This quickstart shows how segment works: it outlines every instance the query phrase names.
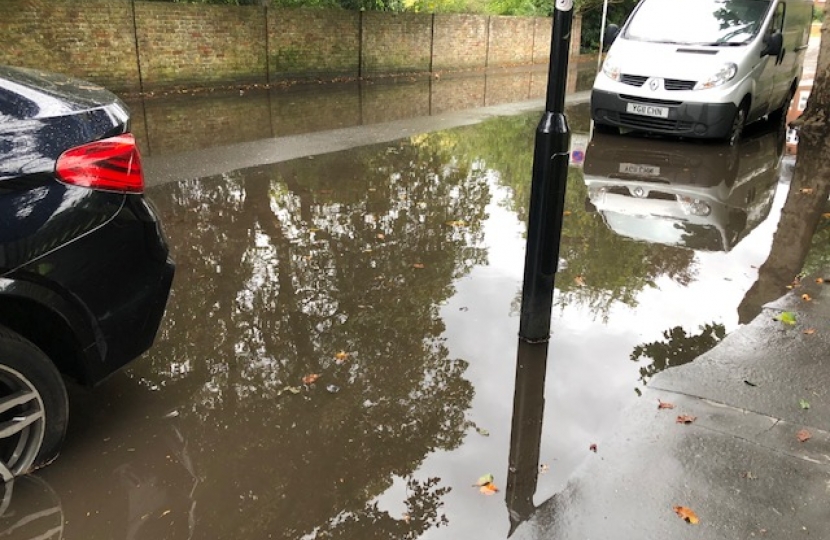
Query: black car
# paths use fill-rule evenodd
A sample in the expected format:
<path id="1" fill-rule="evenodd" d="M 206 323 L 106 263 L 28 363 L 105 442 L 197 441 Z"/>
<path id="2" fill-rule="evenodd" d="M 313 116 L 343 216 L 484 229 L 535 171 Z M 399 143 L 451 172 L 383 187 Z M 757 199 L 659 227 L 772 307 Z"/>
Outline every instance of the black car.
<path id="1" fill-rule="evenodd" d="M 85 385 L 97 384 L 148 349 L 155 338 L 166 305 L 175 269 L 158 218 L 143 195 L 144 180 L 136 141 L 130 131 L 130 116 L 125 106 L 113 93 L 89 83 L 42 71 L 0 66 L 0 478 L 5 481 L 49 462 L 57 456 L 67 428 L 68 404 L 64 376 Z"/>

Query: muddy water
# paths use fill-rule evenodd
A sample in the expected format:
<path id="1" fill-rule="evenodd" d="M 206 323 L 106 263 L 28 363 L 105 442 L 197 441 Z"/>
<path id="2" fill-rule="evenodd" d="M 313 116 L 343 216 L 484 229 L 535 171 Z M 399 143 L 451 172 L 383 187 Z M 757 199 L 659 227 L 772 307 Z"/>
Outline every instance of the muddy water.
<path id="1" fill-rule="evenodd" d="M 584 460 L 601 458 L 603 438 L 612 431 L 621 411 L 658 370 L 690 360 L 739 324 L 738 308 L 767 253 L 787 187 L 778 183 L 780 137 L 757 131 L 737 148 L 621 137 L 594 138 L 569 173 L 566 214 L 547 368 L 543 350 L 518 346 L 517 331 L 533 133 L 538 114 L 492 119 L 479 125 L 420 135 L 391 143 L 159 186 L 148 193 L 161 214 L 178 268 L 167 314 L 154 348 L 131 367 L 93 391 L 73 390 L 70 431 L 63 456 L 4 497 L 3 526 L 11 538 L 122 539 L 503 538 L 559 488 Z M 585 106 L 568 111 L 579 140 L 588 139 Z M 475 484 L 492 473 L 492 489 L 486 495 Z M 516 380 L 517 358 L 525 367 Z M 520 390 L 514 416 L 514 389 Z"/>

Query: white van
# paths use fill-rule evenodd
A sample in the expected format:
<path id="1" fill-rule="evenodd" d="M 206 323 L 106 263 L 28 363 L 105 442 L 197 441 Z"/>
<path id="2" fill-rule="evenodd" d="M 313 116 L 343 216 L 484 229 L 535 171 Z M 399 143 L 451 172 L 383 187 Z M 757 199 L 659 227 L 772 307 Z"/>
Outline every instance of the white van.
<path id="1" fill-rule="evenodd" d="M 597 74 L 591 96 L 591 112 L 596 128 L 601 131 L 617 128 L 687 137 L 724 139 L 733 143 L 738 139 L 745 124 L 767 117 L 782 121 L 797 87 L 808 42 L 813 10 L 812 0 L 641 0 L 622 28 L 610 24 L 606 32 L 606 42 L 612 43 L 601 72 Z"/>

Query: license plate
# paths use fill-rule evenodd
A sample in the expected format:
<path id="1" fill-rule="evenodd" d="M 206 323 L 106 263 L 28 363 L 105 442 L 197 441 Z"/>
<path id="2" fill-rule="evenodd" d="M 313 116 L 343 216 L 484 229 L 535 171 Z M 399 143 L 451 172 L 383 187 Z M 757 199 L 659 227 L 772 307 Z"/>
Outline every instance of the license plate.
<path id="1" fill-rule="evenodd" d="M 625 174 L 641 176 L 659 176 L 661 173 L 660 167 L 656 166 L 642 164 L 620 163 L 619 168 L 619 172 Z"/>
<path id="2" fill-rule="evenodd" d="M 645 116 L 665 118 L 668 118 L 670 108 L 632 103 L 627 103 L 626 112 L 630 113 Z"/>

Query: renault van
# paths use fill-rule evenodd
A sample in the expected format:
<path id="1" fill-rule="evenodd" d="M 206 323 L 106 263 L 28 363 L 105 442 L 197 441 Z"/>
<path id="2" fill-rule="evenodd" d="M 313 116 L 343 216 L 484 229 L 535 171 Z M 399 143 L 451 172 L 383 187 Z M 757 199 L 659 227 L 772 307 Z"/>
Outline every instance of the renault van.
<path id="1" fill-rule="evenodd" d="M 619 129 L 687 137 L 724 139 L 734 144 L 746 124 L 768 117 L 783 123 L 791 99 L 797 88 L 808 41 L 813 11 L 812 0 L 641 0 L 622 28 L 610 24 L 604 38 L 611 46 L 600 73 L 596 77 L 591 96 L 591 112 L 597 131 L 611 131 Z"/>

